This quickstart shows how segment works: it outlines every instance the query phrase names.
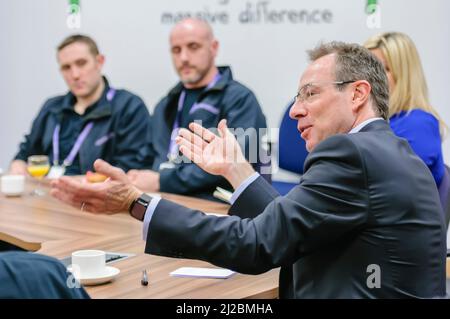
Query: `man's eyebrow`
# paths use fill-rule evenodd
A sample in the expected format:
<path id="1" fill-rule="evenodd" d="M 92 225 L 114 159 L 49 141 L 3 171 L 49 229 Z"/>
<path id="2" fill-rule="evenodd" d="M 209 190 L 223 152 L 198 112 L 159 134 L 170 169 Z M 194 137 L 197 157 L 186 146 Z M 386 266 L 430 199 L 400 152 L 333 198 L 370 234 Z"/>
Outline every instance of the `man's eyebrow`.
<path id="1" fill-rule="evenodd" d="M 310 83 L 307 83 L 300 87 L 299 91 L 305 88 L 313 85 L 313 82 L 308 82 Z"/>

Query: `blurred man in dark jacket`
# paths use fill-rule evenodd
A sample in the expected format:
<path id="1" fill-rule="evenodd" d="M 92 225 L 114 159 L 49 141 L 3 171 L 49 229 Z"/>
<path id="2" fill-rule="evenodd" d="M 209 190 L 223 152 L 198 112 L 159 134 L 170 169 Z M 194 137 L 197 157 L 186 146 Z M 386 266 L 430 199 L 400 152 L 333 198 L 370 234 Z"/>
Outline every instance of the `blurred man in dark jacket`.
<path id="1" fill-rule="evenodd" d="M 110 86 L 106 78 L 101 73 L 105 58 L 99 51 L 95 42 L 89 37 L 82 35 L 74 35 L 65 39 L 58 47 L 57 57 L 62 75 L 69 89 L 66 95 L 58 96 L 47 100 L 34 121 L 30 132 L 21 144 L 19 151 L 11 164 L 10 171 L 14 174 L 26 174 L 26 160 L 31 155 L 48 155 L 51 163 L 53 174 L 78 175 L 93 169 L 93 163 L 97 158 L 101 158 L 118 166 L 127 171 L 132 168 L 140 168 L 146 166 L 140 157 L 146 143 L 146 135 L 150 126 L 150 116 L 144 102 L 137 96 L 125 90 L 116 89 Z"/>
<path id="2" fill-rule="evenodd" d="M 233 79 L 230 67 L 216 67 L 215 60 L 219 45 L 209 25 L 204 21 L 193 19 L 186 19 L 177 24 L 173 29 L 170 36 L 171 53 L 174 66 L 181 80 L 157 105 L 154 112 L 150 139 L 152 143 L 150 153 L 155 158 L 151 170 L 139 171 L 131 170 L 128 175 L 135 185 L 147 190 L 184 194 L 212 199 L 212 194 L 217 186 L 229 188 L 229 185 L 223 177 L 214 176 L 203 171 L 194 164 L 179 156 L 178 149 L 174 141 L 179 128 L 186 128 L 189 123 L 195 121 L 209 128 L 215 128 L 221 119 L 227 119 L 229 127 L 233 129 L 247 158 L 258 172 L 262 173 L 266 178 L 270 178 L 270 159 L 262 149 L 261 137 L 266 134 L 266 119 L 254 94 L 246 87 Z"/>

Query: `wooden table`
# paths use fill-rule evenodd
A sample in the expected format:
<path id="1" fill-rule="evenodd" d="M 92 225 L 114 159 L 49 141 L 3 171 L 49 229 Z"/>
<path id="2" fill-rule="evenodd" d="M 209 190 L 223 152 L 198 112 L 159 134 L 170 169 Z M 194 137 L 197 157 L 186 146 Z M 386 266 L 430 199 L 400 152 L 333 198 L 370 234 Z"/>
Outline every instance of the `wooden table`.
<path id="1" fill-rule="evenodd" d="M 201 279 L 172 277 L 168 274 L 177 268 L 186 266 L 199 267 L 215 267 L 204 261 L 170 258 L 144 254 L 145 243 L 142 239 L 142 223 L 125 214 L 111 215 L 96 215 L 83 212 L 64 204 L 49 196 L 39 197 L 28 195 L 29 191 L 21 197 L 11 198 L 0 194 L 0 232 L 4 232 L 24 240 L 42 242 L 40 253 L 60 258 L 70 256 L 73 251 L 81 249 L 97 249 L 114 252 L 131 253 L 137 255 L 114 263 L 114 267 L 119 268 L 121 272 L 113 282 L 97 286 L 85 287 L 92 298 L 276 298 L 278 294 L 278 268 L 257 276 L 237 274 L 227 279 Z M 228 205 L 177 195 L 162 193 L 162 197 L 192 208 L 210 212 L 226 214 Z M 140 282 L 143 269 L 146 269 L 149 277 L 149 285 L 143 287 Z M 28 181 L 26 189 L 30 190 L 34 185 Z"/>

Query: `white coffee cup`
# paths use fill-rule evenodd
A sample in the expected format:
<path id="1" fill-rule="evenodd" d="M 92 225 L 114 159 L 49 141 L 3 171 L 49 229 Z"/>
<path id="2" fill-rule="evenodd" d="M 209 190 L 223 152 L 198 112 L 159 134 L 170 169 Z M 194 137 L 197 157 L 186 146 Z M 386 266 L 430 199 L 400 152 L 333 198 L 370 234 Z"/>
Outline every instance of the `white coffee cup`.
<path id="1" fill-rule="evenodd" d="M 80 250 L 72 253 L 72 270 L 75 271 L 75 277 L 78 271 L 81 278 L 92 278 L 100 276 L 105 273 L 106 265 L 106 255 L 104 251 L 96 250 Z"/>
<path id="2" fill-rule="evenodd" d="M 8 196 L 17 196 L 21 195 L 24 191 L 25 185 L 25 176 L 21 175 L 5 175 L 1 177 L 1 192 Z"/>

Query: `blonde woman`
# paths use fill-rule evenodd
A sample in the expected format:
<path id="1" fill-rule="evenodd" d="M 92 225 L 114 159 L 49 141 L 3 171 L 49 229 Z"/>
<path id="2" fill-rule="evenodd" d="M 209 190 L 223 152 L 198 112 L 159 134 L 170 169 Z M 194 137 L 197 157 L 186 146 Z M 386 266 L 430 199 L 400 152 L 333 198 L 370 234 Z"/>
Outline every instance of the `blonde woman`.
<path id="1" fill-rule="evenodd" d="M 390 98 L 389 103 L 390 125 L 395 134 L 406 139 L 416 153 L 430 169 L 438 187 L 443 179 L 445 170 L 442 151 L 442 138 L 447 127 L 438 114 L 429 102 L 427 85 L 417 49 L 411 39 L 406 34 L 395 32 L 390 32 L 373 36 L 364 44 L 382 63 L 388 78 Z"/>

